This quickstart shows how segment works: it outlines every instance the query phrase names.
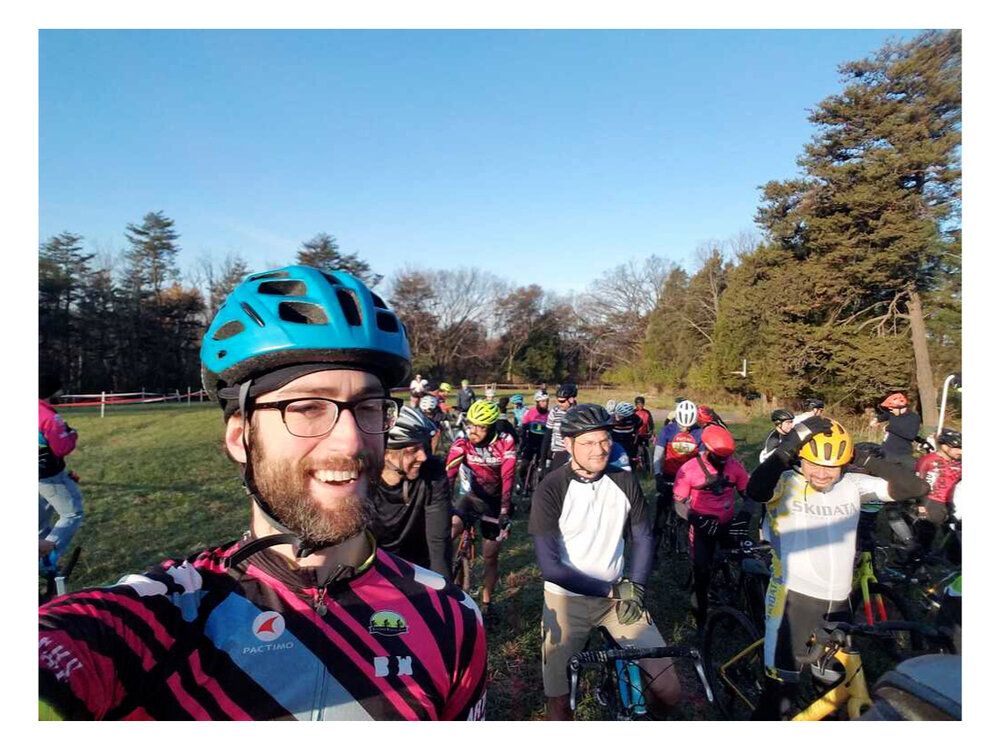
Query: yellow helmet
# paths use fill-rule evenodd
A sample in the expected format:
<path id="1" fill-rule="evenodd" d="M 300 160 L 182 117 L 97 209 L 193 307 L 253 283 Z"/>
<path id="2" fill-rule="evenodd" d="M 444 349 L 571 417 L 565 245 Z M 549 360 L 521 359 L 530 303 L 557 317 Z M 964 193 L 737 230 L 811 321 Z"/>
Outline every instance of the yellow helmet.
<path id="1" fill-rule="evenodd" d="M 451 393 L 453 389 L 451 385 L 446 382 L 441 382 L 438 389 L 445 393 Z"/>
<path id="2" fill-rule="evenodd" d="M 473 403 L 469 409 L 467 415 L 467 420 L 470 424 L 480 426 L 488 426 L 493 424 L 500 418 L 500 410 L 498 404 L 492 401 L 480 400 Z"/>
<path id="3" fill-rule="evenodd" d="M 853 453 L 853 442 L 851 436 L 839 422 L 831 420 L 831 434 L 820 433 L 813 436 L 811 440 L 803 445 L 799 452 L 799 457 L 817 465 L 834 467 L 846 465 L 851 460 Z"/>

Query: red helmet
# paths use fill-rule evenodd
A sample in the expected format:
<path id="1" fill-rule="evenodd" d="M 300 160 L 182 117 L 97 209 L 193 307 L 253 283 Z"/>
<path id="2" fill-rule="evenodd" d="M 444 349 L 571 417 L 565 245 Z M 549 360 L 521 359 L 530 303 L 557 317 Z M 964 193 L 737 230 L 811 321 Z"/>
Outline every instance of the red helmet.
<path id="1" fill-rule="evenodd" d="M 697 424 L 708 424 L 714 421 L 714 416 L 712 411 L 707 405 L 698 405 L 697 410 Z"/>
<path id="2" fill-rule="evenodd" d="M 701 437 L 701 443 L 708 451 L 721 458 L 726 458 L 732 455 L 735 450 L 735 443 L 733 438 L 729 431 L 722 427 L 717 425 L 709 425 L 703 431 Z"/>
<path id="3" fill-rule="evenodd" d="M 892 394 L 881 402 L 880 406 L 884 408 L 902 408 L 908 406 L 908 400 L 905 394 L 898 392 Z"/>

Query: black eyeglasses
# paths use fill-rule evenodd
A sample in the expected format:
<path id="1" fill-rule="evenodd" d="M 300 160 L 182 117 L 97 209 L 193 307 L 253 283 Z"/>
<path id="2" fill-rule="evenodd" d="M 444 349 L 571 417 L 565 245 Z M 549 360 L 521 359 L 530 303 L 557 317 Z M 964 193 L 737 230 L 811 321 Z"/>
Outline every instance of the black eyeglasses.
<path id="1" fill-rule="evenodd" d="M 296 437 L 317 437 L 324 436 L 333 430 L 342 409 L 351 412 L 360 430 L 368 434 L 381 434 L 390 430 L 395 423 L 399 409 L 399 402 L 395 399 L 377 396 L 347 402 L 324 398 L 301 398 L 254 404 L 253 409 L 271 409 L 280 410 L 283 422 L 288 432 Z"/>

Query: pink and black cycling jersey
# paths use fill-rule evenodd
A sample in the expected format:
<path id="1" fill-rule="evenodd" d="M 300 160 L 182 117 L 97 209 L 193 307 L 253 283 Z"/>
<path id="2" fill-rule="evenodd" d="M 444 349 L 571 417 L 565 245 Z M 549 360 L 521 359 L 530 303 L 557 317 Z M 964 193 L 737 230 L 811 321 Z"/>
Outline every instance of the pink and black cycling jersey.
<path id="1" fill-rule="evenodd" d="M 522 427 L 527 426 L 528 433 L 540 436 L 544 435 L 545 428 L 548 417 L 549 411 L 543 413 L 539 411 L 537 407 L 531 407 L 523 417 L 521 423 Z"/>
<path id="2" fill-rule="evenodd" d="M 226 561 L 240 546 L 242 541 L 183 560 L 171 560 L 142 575 L 129 575 L 111 587 L 84 590 L 57 598 L 39 609 L 40 698 L 66 719 L 267 720 L 483 719 L 485 699 L 485 638 L 480 612 L 469 596 L 436 574 L 379 549 L 354 578 L 320 585 L 314 568 L 293 567 L 270 548 L 230 567 Z"/>
<path id="3" fill-rule="evenodd" d="M 733 518 L 735 501 L 734 490 L 745 491 L 749 476 L 744 466 L 734 457 L 728 458 L 723 468 L 724 482 L 715 483 L 719 473 L 702 453 L 695 458 L 684 463 L 677 472 L 674 484 L 674 500 L 679 501 L 690 500 L 689 507 L 690 511 L 698 514 L 715 516 L 722 523 L 729 522 Z M 710 490 L 713 485 L 718 487 L 716 491 Z"/>
<path id="4" fill-rule="evenodd" d="M 515 442 L 509 434 L 497 432 L 494 437 L 488 444 L 477 447 L 465 436 L 461 436 L 453 442 L 446 459 L 447 474 L 452 487 L 463 464 L 469 468 L 472 494 L 484 500 L 500 498 L 500 512 L 509 513 L 514 482 L 516 459 Z"/>
<path id="5" fill-rule="evenodd" d="M 951 502 L 955 486 L 962 478 L 962 465 L 961 461 L 950 460 L 936 453 L 931 453 L 920 458 L 916 466 L 916 473 L 930 485 L 930 492 L 926 495 L 927 500 L 945 504 Z"/>
<path id="6" fill-rule="evenodd" d="M 77 435 L 76 431 L 68 427 L 61 417 L 47 401 L 39 400 L 39 427 L 38 431 L 39 463 L 39 478 L 48 478 L 56 475 L 65 469 L 65 462 L 63 458 L 75 449 L 77 441 Z"/>

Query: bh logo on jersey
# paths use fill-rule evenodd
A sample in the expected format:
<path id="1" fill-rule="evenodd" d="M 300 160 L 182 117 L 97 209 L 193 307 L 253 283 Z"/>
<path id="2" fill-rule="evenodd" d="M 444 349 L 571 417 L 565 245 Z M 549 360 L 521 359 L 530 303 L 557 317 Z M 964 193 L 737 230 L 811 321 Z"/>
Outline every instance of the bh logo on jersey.
<path id="1" fill-rule="evenodd" d="M 271 611 L 266 611 L 259 614 L 254 620 L 252 626 L 252 630 L 257 639 L 266 642 L 270 642 L 277 639 L 284 633 L 285 627 L 283 616 L 279 613 Z"/>

